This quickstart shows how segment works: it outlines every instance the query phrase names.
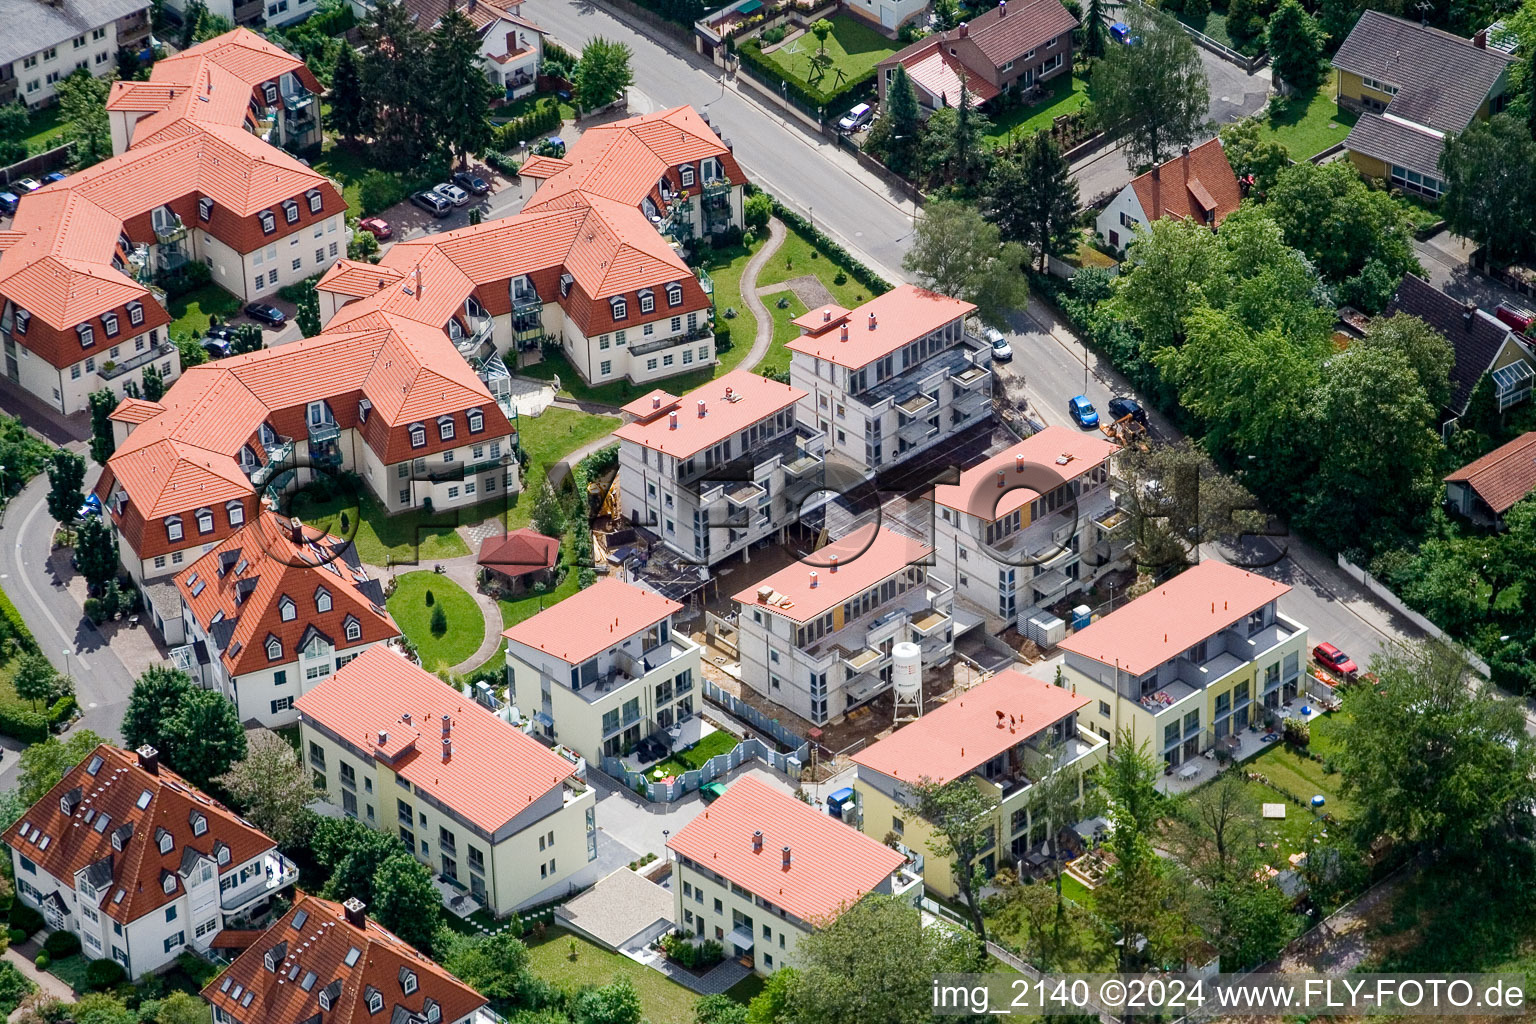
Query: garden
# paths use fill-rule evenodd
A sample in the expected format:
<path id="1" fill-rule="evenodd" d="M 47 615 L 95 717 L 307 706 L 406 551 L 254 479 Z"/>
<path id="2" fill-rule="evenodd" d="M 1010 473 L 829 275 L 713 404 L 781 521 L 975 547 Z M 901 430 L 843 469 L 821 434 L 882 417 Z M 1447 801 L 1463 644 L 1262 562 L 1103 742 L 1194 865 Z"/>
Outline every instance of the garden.
<path id="1" fill-rule="evenodd" d="M 1336 72 L 1332 72 L 1312 93 L 1271 99 L 1267 113 L 1259 118 L 1259 124 L 1266 133 L 1283 145 L 1295 160 L 1305 160 L 1345 140 L 1357 119 L 1358 114 L 1340 107 L 1336 99 Z"/>
<path id="2" fill-rule="evenodd" d="M 1016 102 L 1010 106 L 1003 105 L 1010 93 L 995 99 L 986 111 L 992 122 L 992 128 L 983 138 L 988 145 L 995 147 L 1008 145 L 1043 130 L 1053 129 L 1056 118 L 1081 113 L 1090 105 L 1089 84 L 1086 76 L 1075 74 L 1062 74 L 1044 86 L 1049 92 L 1035 103 Z M 1062 148 L 1068 148 L 1071 143 L 1065 143 Z"/>
<path id="3" fill-rule="evenodd" d="M 484 618 L 473 596 L 445 576 L 434 572 L 418 571 L 397 576 L 393 591 L 386 600 L 388 610 L 406 638 L 416 645 L 421 664 L 428 671 L 450 668 L 472 657 L 485 636 Z"/>
<path id="4" fill-rule="evenodd" d="M 209 283 L 177 296 L 168 298 L 167 311 L 173 319 L 167 331 L 171 340 L 203 338 L 214 318 L 223 324 L 241 313 L 240 299 L 216 284 Z"/>
<path id="5" fill-rule="evenodd" d="M 852 15 L 842 14 L 829 19 L 831 28 L 823 41 L 809 32 L 776 46 L 761 39 L 749 39 L 738 48 L 744 62 L 769 84 L 785 83 L 786 90 L 811 106 L 828 107 L 826 115 L 840 114 L 839 101 L 851 102 L 853 96 L 873 83 L 876 65 L 898 49 L 898 45 Z"/>
<path id="6" fill-rule="evenodd" d="M 459 523 L 476 521 L 470 510 L 460 509 L 436 512 L 421 507 L 389 515 L 375 496 L 360 484 L 348 487 L 344 481 L 329 488 L 311 486 L 294 495 L 286 514 L 300 518 L 305 524 L 353 541 L 359 558 L 367 564 L 381 567 L 430 561 L 469 554 L 469 548 L 456 531 Z"/>
<path id="7" fill-rule="evenodd" d="M 533 974 L 570 993 L 592 984 L 605 984 L 619 975 L 628 978 L 638 992 L 646 1021 L 693 1021 L 694 993 L 661 973 L 626 957 L 609 951 L 564 929 L 551 928 L 540 938 L 525 935 L 529 957 L 528 967 Z"/>
<path id="8" fill-rule="evenodd" d="M 717 729 L 702 738 L 699 743 L 685 750 L 676 752 L 666 759 L 651 767 L 647 773 L 654 778 L 679 777 L 686 772 L 699 770 L 712 758 L 730 752 L 741 742 L 740 738 L 724 730 Z"/>

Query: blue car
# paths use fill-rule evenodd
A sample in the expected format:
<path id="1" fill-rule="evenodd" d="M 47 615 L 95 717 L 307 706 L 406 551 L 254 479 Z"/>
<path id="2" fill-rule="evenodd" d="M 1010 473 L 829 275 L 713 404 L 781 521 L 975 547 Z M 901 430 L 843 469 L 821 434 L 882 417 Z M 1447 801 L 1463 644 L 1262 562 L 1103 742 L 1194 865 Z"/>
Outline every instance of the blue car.
<path id="1" fill-rule="evenodd" d="M 1069 402 L 1069 413 L 1075 422 L 1084 429 L 1096 427 L 1099 422 L 1099 416 L 1093 405 L 1083 394 L 1072 398 Z"/>
<path id="2" fill-rule="evenodd" d="M 63 172 L 52 172 L 42 177 L 42 182 L 44 186 L 51 185 L 64 180 L 68 176 Z"/>
<path id="3" fill-rule="evenodd" d="M 1110 27 L 1110 36 L 1117 42 L 1123 45 L 1136 45 L 1140 43 L 1140 37 L 1131 35 L 1131 31 L 1128 25 L 1122 22 L 1115 22 Z"/>
<path id="4" fill-rule="evenodd" d="M 10 215 L 16 212 L 19 201 L 19 196 L 14 193 L 8 191 L 0 192 L 0 214 Z"/>

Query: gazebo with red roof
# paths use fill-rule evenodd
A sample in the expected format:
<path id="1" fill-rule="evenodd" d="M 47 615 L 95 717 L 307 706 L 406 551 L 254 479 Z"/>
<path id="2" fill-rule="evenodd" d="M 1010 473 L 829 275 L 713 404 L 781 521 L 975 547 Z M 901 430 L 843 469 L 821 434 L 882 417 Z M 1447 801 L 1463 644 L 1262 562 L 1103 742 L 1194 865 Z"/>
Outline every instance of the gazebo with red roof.
<path id="1" fill-rule="evenodd" d="M 551 581 L 559 556 L 559 541 L 529 528 L 518 528 L 503 535 L 488 537 L 482 542 L 477 562 L 491 578 L 503 581 L 516 592 L 520 592 L 532 583 Z"/>

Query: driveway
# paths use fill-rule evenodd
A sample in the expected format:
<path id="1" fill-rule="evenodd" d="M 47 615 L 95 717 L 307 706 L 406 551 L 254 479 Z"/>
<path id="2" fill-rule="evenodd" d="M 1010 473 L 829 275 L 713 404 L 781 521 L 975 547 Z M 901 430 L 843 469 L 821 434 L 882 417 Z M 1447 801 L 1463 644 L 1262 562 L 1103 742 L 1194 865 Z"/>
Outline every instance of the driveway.
<path id="1" fill-rule="evenodd" d="M 1531 300 L 1476 270 L 1467 262 L 1477 246 L 1472 242 L 1443 230 L 1429 239 L 1414 243 L 1426 280 L 1452 297 L 1464 302 L 1473 302 L 1491 313 L 1502 301 L 1525 307 L 1531 306 Z"/>
<path id="2" fill-rule="evenodd" d="M 673 835 L 705 809 L 702 799 L 697 791 L 671 804 L 649 802 L 619 785 L 613 778 L 588 764 L 587 781 L 596 788 L 598 795 L 596 820 L 599 830 L 631 850 L 663 856 L 667 836 Z M 727 784 L 744 775 L 750 775 L 787 793 L 794 793 L 794 787 L 786 778 L 754 760 L 725 776 Z"/>

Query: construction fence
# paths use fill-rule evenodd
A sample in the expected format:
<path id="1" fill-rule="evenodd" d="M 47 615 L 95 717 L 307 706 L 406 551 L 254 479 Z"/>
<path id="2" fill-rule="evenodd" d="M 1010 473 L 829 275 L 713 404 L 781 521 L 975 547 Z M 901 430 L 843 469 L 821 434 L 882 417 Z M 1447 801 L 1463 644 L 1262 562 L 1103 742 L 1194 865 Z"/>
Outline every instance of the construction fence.
<path id="1" fill-rule="evenodd" d="M 743 740 L 731 750 L 708 760 L 701 768 L 660 780 L 648 777 L 647 773 L 631 771 L 618 758 L 604 757 L 601 769 L 627 788 L 652 802 L 671 803 L 721 778 L 751 760 L 759 760 L 798 780 L 802 766 L 809 757 L 810 747 L 806 743 L 789 754 L 781 754 L 760 739 L 754 737 Z"/>

